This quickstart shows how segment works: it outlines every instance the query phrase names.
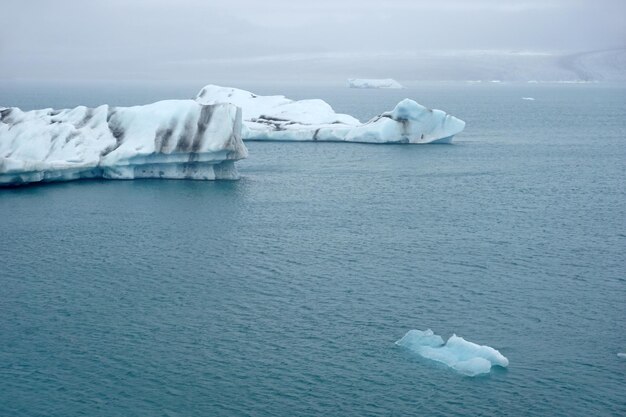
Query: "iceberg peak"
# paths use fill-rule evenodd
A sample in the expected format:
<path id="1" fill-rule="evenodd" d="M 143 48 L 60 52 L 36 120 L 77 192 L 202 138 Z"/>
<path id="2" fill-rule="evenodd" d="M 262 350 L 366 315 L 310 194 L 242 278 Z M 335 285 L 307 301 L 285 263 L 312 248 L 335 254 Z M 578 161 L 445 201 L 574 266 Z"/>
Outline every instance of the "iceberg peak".
<path id="1" fill-rule="evenodd" d="M 396 105 L 392 112 L 388 113 L 393 119 L 398 121 L 407 120 L 417 120 L 420 114 L 421 114 L 427 109 L 419 104 L 413 100 L 405 98 Z"/>

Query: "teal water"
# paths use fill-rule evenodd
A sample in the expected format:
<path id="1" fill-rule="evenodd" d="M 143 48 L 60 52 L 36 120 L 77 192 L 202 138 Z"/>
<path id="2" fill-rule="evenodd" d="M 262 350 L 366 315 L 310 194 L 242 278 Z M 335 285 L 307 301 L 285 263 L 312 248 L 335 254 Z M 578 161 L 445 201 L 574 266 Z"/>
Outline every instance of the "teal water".
<path id="1" fill-rule="evenodd" d="M 320 97 L 364 120 L 407 96 L 465 119 L 468 127 L 453 145 L 412 146 L 327 143 L 249 143 L 250 158 L 238 164 L 243 178 L 238 182 L 136 181 L 81 181 L 0 191 L 0 415 L 5 416 L 235 416 L 540 415 L 563 416 L 622 415 L 626 412 L 626 361 L 616 355 L 626 351 L 626 87 L 600 85 L 491 85 L 431 84 L 400 91 L 354 90 L 343 88 L 258 86 L 258 94 L 283 93 L 295 98 Z M 453 333 L 500 350 L 511 361 L 508 369 L 493 369 L 489 376 L 469 378 L 396 347 L 394 342 L 412 329 L 432 329 L 446 338 Z M 29 89 L 0 86 L 0 105 L 19 105 L 26 108 L 102 103 L 137 104 L 158 98 L 159 89 Z M 192 96 L 199 87 L 171 89 L 181 97 Z"/>

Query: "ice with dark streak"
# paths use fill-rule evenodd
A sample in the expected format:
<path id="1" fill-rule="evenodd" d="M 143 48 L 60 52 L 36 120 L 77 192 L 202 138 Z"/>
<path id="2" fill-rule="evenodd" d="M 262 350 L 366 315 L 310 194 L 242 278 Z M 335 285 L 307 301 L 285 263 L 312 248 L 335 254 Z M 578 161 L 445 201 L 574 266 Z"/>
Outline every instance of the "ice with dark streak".
<path id="1" fill-rule="evenodd" d="M 262 96 L 240 89 L 211 85 L 207 85 L 198 93 L 196 100 L 201 104 L 231 103 L 242 108 L 243 124 L 242 136 L 244 140 L 315 141 L 334 141 L 368 143 L 406 143 L 411 144 L 450 143 L 455 135 L 461 132 L 465 126 L 465 122 L 440 110 L 429 109 L 410 99 L 404 99 L 391 111 L 382 113 L 364 124 L 350 115 L 336 113 L 328 103 L 319 99 L 312 99 L 295 101 L 279 95 L 273 96 Z"/>
<path id="2" fill-rule="evenodd" d="M 23 111 L 18 108 L 0 108 L 0 186 L 15 185 L 35 182 L 62 181 L 86 178 L 122 179 L 151 178 L 212 180 L 217 179 L 237 179 L 238 175 L 234 162 L 247 156 L 248 152 L 241 138 L 241 110 L 231 104 L 202 105 L 193 100 L 166 100 L 142 106 L 126 107 L 113 107 L 105 105 L 94 108 L 80 106 L 73 109 L 59 110 L 50 109 Z"/>

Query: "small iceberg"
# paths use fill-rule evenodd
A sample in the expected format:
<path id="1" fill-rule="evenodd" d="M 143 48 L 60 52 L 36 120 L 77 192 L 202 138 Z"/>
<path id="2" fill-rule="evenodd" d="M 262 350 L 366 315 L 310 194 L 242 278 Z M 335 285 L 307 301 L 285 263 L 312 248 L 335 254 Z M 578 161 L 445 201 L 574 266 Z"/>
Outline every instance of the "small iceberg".
<path id="1" fill-rule="evenodd" d="M 445 344 L 441 336 L 435 334 L 429 329 L 425 331 L 417 330 L 410 330 L 399 340 L 394 343 L 416 353 L 425 358 L 443 363 L 466 376 L 475 376 L 489 373 L 492 366 L 508 367 L 509 363 L 508 359 L 495 349 L 488 346 L 480 345 L 468 341 L 453 334 Z"/>
<path id="2" fill-rule="evenodd" d="M 626 353 L 620 352 L 621 353 L 617 353 L 617 356 L 623 359 L 626 359 Z"/>
<path id="3" fill-rule="evenodd" d="M 535 98 L 531 97 L 522 97 L 522 100 L 533 101 L 535 101 Z"/>
<path id="4" fill-rule="evenodd" d="M 389 78 L 387 79 L 348 79 L 348 85 L 350 88 L 369 89 L 400 89 L 404 88 L 400 83 L 393 79 Z"/>

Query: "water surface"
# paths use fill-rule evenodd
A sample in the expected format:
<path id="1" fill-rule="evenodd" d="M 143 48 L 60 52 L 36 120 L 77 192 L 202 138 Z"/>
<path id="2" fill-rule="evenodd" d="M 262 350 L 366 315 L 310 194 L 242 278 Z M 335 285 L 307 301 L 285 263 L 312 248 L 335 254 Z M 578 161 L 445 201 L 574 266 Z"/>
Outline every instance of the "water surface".
<path id="1" fill-rule="evenodd" d="M 81 181 L 0 191 L 0 316 L 0 416 L 110 416 L 201 415 L 224 416 L 315 415 L 617 415 L 626 413 L 625 384 L 626 361 L 615 354 L 626 351 L 626 190 L 624 186 L 626 151 L 626 90 L 619 86 L 486 85 L 430 84 L 399 91 L 359 90 L 331 87 L 256 87 L 258 94 L 283 93 L 296 98 L 320 97 L 364 120 L 408 97 L 451 112 L 469 123 L 454 145 L 407 146 L 328 143 L 249 143 L 250 159 L 239 163 L 242 179 L 236 182 L 157 181 Z M 468 378 L 393 345 L 411 328 L 431 329 L 445 337 L 453 333 L 500 350 L 511 361 L 508 369 L 494 369 L 488 377 Z M 160 90 L 117 93 L 110 90 L 42 90 L 30 97 L 4 85 L 3 104 L 28 108 L 73 106 L 81 96 L 89 103 L 142 104 Z M 163 97 L 191 97 L 201 86 L 189 91 L 185 87 Z"/>

